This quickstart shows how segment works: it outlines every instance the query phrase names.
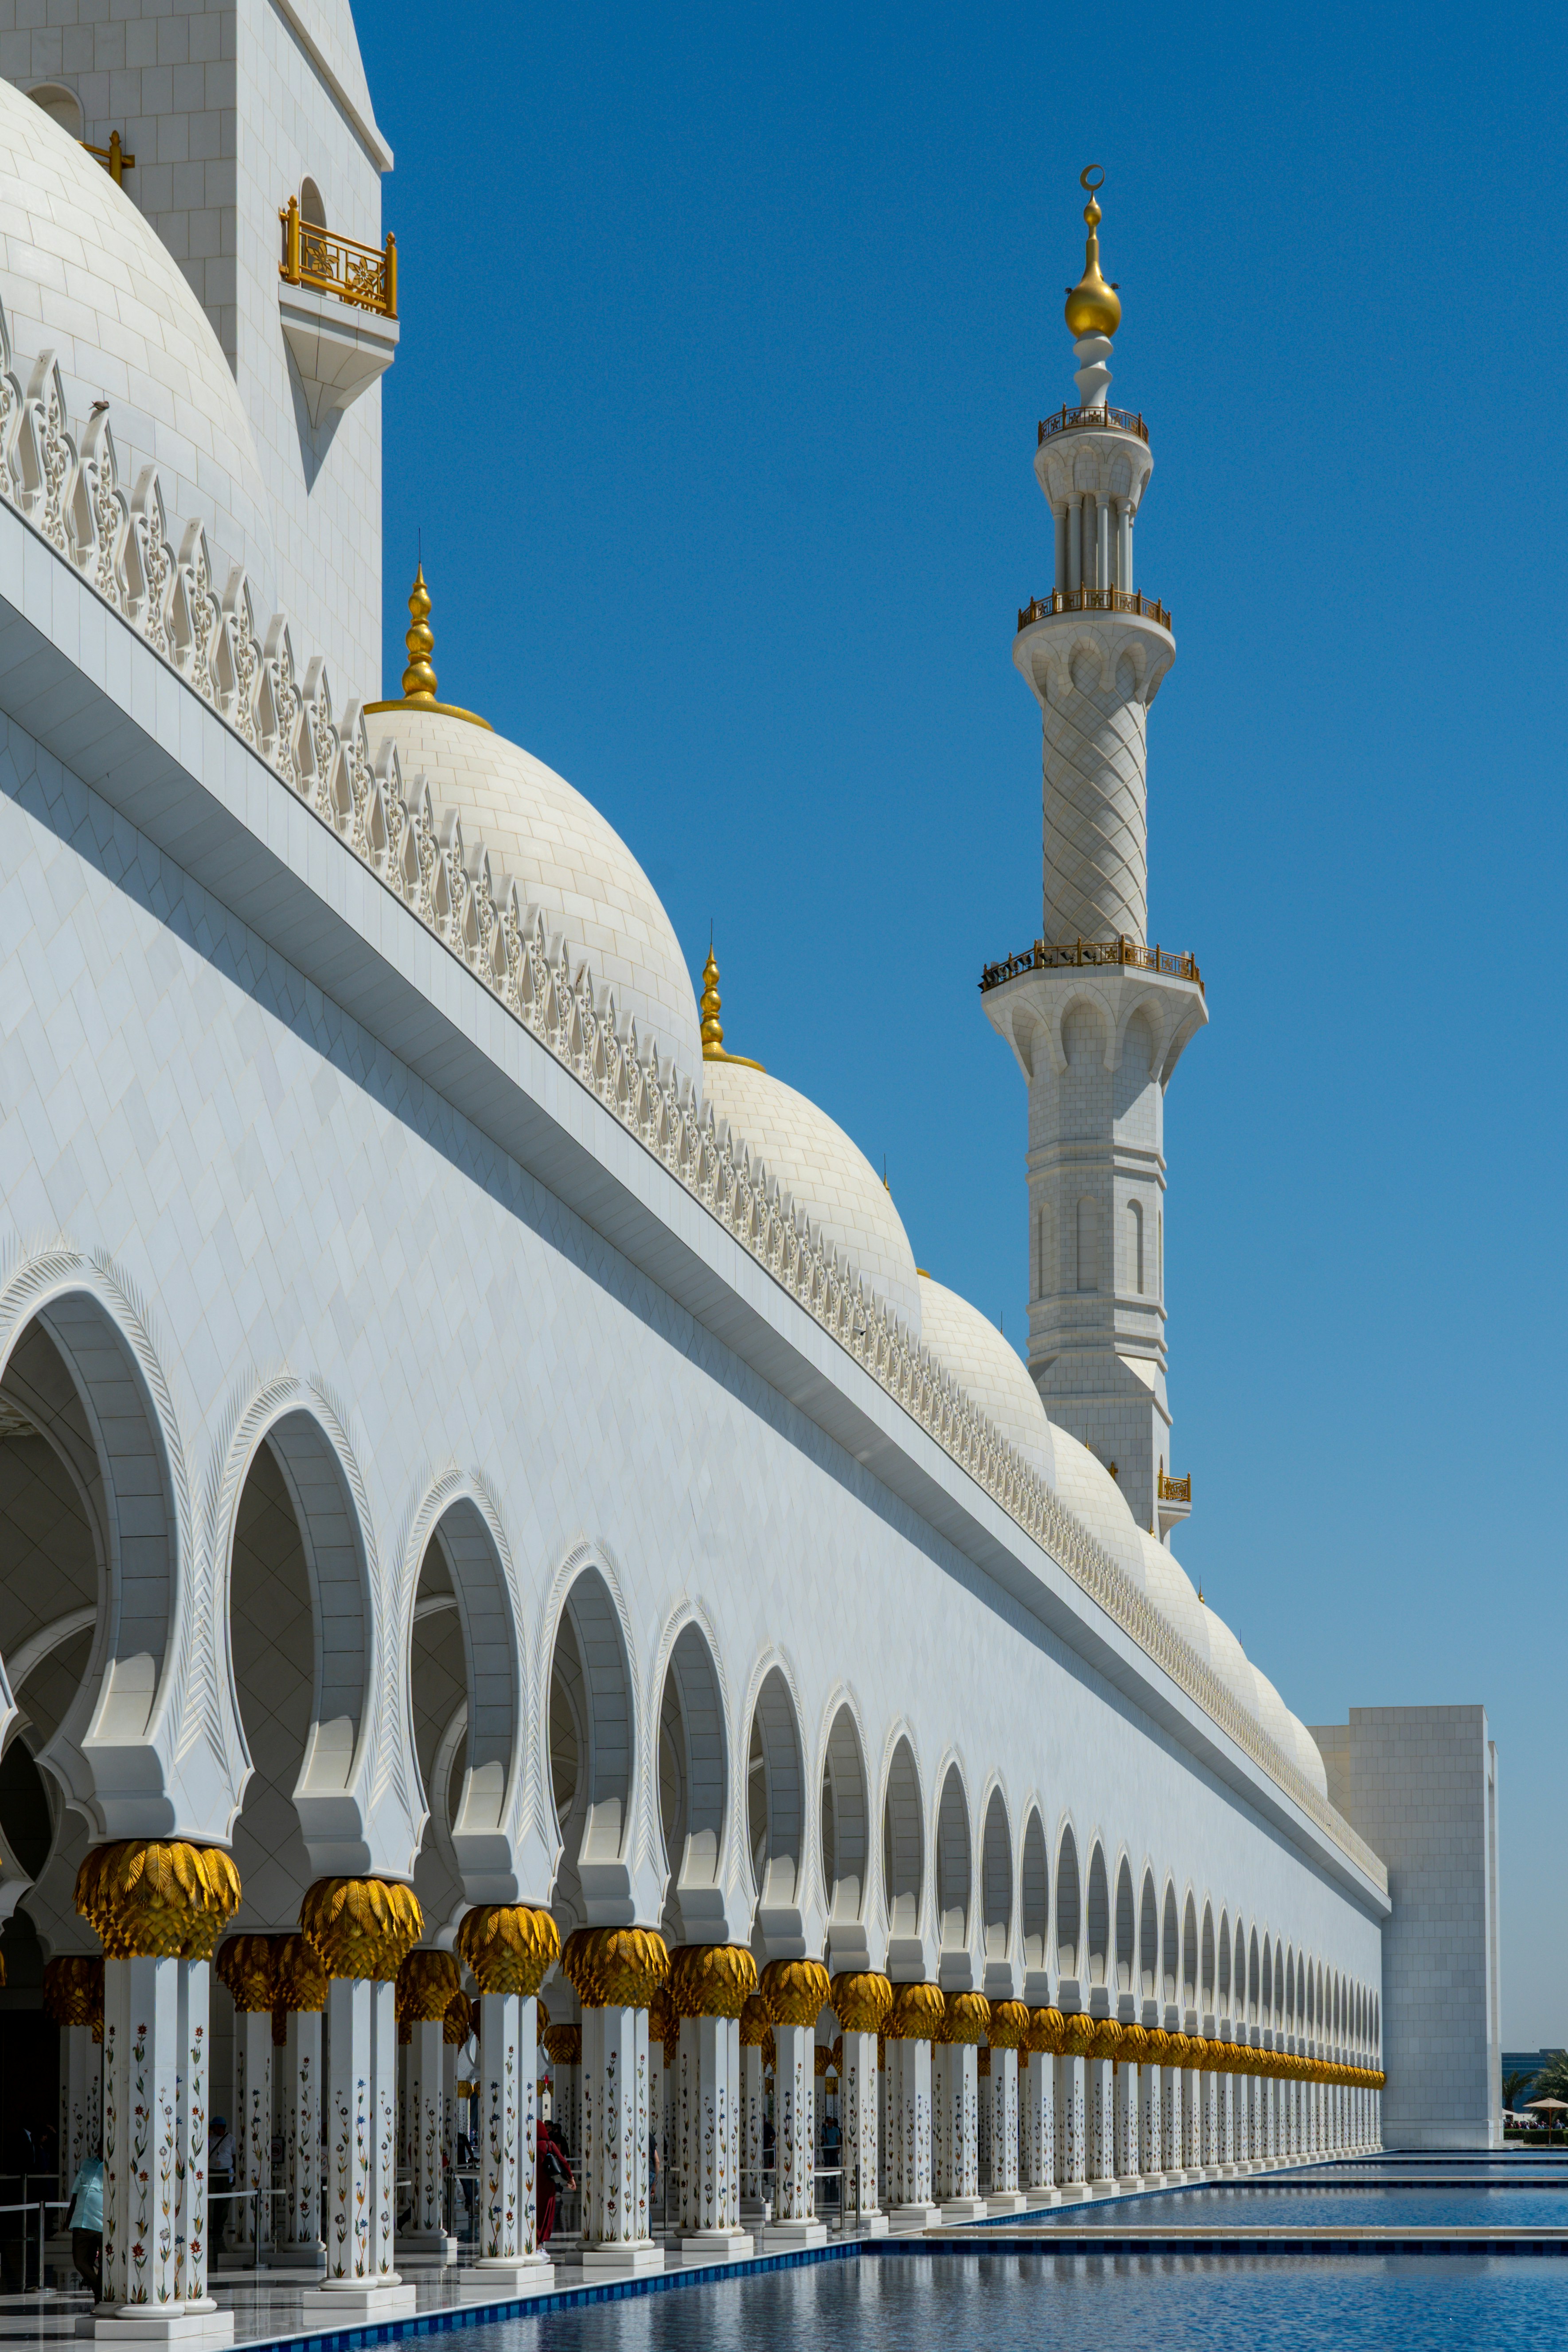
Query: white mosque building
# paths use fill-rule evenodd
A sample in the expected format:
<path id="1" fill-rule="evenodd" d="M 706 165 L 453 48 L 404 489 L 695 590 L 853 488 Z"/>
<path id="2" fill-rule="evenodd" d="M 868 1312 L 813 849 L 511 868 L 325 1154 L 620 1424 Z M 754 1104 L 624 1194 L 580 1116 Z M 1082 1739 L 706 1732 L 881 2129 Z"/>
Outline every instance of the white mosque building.
<path id="1" fill-rule="evenodd" d="M 0 1910 L 59 2028 L 67 2167 L 102 2133 L 107 2180 L 101 2335 L 221 2343 L 233 2320 L 209 2292 L 208 2118 L 236 2116 L 245 2255 L 320 2272 L 312 2328 L 411 2311 L 413 2267 L 454 2260 L 441 2169 L 463 2100 L 479 2116 L 480 2242 L 460 2291 L 498 2305 L 551 2282 L 535 2234 L 534 2117 L 542 2081 L 580 2155 L 580 2260 L 589 2276 L 818 2243 L 813 2113 L 837 2085 L 847 2210 L 870 2233 L 1375 2148 L 1497 2139 L 1496 1769 L 1482 1709 L 1365 1710 L 1313 1733 L 1194 1589 L 1171 1549 L 1192 1499 L 1169 1434 L 1164 1283 L 1163 1091 L 1208 1012 L 1198 964 L 1147 943 L 1145 726 L 1176 650 L 1169 614 L 1134 585 L 1134 528 L 1153 463 L 1147 421 L 1108 404 L 1119 299 L 1100 273 L 1093 194 L 1085 274 L 1067 303 L 1077 397 L 1037 426 L 1055 583 L 1020 614 L 1013 655 L 1044 716 L 1044 899 L 1039 940 L 984 973 L 983 1004 L 1027 1086 L 1028 1365 L 969 1303 L 922 1275 L 890 1195 L 853 1140 L 780 1076 L 726 1049 L 714 961 L 700 980 L 634 854 L 577 790 L 439 692 L 422 576 L 400 699 L 382 699 L 381 378 L 419 311 L 381 216 L 389 170 L 346 0 L 28 8 L 0 6 Z M 655 2227 L 649 2131 L 666 2155 L 670 2231 Z"/>

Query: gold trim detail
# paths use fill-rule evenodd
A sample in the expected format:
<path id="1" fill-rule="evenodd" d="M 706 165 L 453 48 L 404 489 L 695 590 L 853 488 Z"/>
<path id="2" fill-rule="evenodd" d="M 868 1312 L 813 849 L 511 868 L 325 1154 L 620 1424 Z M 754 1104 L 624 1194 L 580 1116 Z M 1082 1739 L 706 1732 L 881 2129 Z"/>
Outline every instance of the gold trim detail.
<path id="1" fill-rule="evenodd" d="M 827 1972 L 819 1961 L 808 1959 L 770 1961 L 762 1972 L 760 1989 L 773 2026 L 814 2027 L 822 2010 L 830 2002 L 830 1985 Z"/>
<path id="2" fill-rule="evenodd" d="M 885 2030 L 888 2040 L 938 2040 L 945 2015 L 945 2003 L 940 1987 L 923 1981 L 898 1985 Z"/>
<path id="3" fill-rule="evenodd" d="M 894 2001 L 894 1988 L 887 1976 L 873 1972 L 841 1972 L 831 1979 L 829 2003 L 847 2032 L 872 2032 L 881 2034 Z"/>
<path id="4" fill-rule="evenodd" d="M 559 1932 L 550 1912 L 530 1906 L 497 1906 L 473 1907 L 465 1916 L 458 1930 L 457 1948 L 483 1992 L 533 1996 L 561 1951 Z"/>
<path id="5" fill-rule="evenodd" d="M 328 1980 L 314 1948 L 304 1936 L 296 1932 L 274 1938 L 274 2005 L 285 2012 L 319 2013 L 325 2009 L 328 1994 Z"/>
<path id="6" fill-rule="evenodd" d="M 443 2021 L 453 2000 L 461 1993 L 456 1959 L 448 1950 L 420 1948 L 408 1953 L 400 1965 L 396 1979 L 396 2012 L 400 2021 L 431 2023 Z"/>
<path id="7" fill-rule="evenodd" d="M 647 2008 L 655 1991 L 667 1982 L 670 1959 L 663 1939 L 656 1931 L 635 1927 L 580 1929 L 569 1936 L 561 1954 L 561 1965 L 584 2008 L 616 2007 Z"/>
<path id="8" fill-rule="evenodd" d="M 272 1939 L 265 1934 L 246 1933 L 227 1937 L 217 1951 L 214 1971 L 230 1992 L 237 2011 L 251 2014 L 272 2010 L 277 2003 L 276 1957 Z"/>
<path id="9" fill-rule="evenodd" d="M 700 1002 L 702 1056 L 705 1061 L 732 1064 L 765 1072 L 764 1066 L 755 1060 L 726 1052 L 723 1046 L 723 1030 L 720 1017 L 721 1003 L 719 989 L 720 972 L 711 941 L 702 973 L 702 991 Z"/>
<path id="10" fill-rule="evenodd" d="M 188 1843 L 129 1840 L 92 1849 L 79 1867 L 75 1888 L 75 1906 L 98 1930 L 107 1958 L 168 1957 L 209 1960 L 241 1897 L 240 1881 L 230 1855 L 221 1848 L 197 1846 Z"/>
<path id="11" fill-rule="evenodd" d="M 1077 287 L 1067 289 L 1065 320 L 1075 341 L 1092 335 L 1114 336 L 1121 323 L 1121 308 L 1117 289 L 1104 280 L 1100 271 L 1098 228 L 1103 215 L 1096 198 L 1104 179 L 1103 168 L 1090 164 L 1080 175 L 1080 184 L 1089 197 L 1083 215 L 1088 232 L 1084 273 Z"/>
<path id="12" fill-rule="evenodd" d="M 668 1991 L 678 2017 L 740 2019 L 750 1998 L 757 1990 L 758 1978 L 754 1958 L 747 1948 L 734 1945 L 681 1946 L 670 1955 Z"/>
<path id="13" fill-rule="evenodd" d="M 392 1981 L 425 1928 L 421 1908 L 411 1887 L 375 1878 L 330 1877 L 314 1882 L 301 1899 L 300 1928 L 313 1948 L 328 1978 Z"/>
<path id="14" fill-rule="evenodd" d="M 45 1965 L 43 1979 L 44 2005 L 47 2015 L 61 2026 L 101 2026 L 103 2011 L 103 1962 L 100 1957 L 88 1954 L 68 1954 L 50 1958 Z"/>

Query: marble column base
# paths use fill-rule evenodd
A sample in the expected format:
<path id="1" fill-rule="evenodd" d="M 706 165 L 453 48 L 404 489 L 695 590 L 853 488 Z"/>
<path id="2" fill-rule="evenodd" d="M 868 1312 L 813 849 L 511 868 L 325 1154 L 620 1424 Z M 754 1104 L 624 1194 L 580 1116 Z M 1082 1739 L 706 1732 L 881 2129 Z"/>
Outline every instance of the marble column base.
<path id="1" fill-rule="evenodd" d="M 987 2200 L 978 2196 L 950 2199 L 940 2207 L 941 2222 L 948 2226 L 969 2223 L 985 2219 L 988 2211 Z"/>
<path id="2" fill-rule="evenodd" d="M 1124 2194 L 1139 2193 L 1149 2185 L 1143 2175 L 1135 2174 L 1119 2175 L 1115 2185 L 1119 2192 Z"/>
<path id="3" fill-rule="evenodd" d="M 1027 2210 L 1029 2200 L 1022 2190 L 990 2194 L 984 2200 L 987 2212 L 994 2215 L 1016 2213 Z"/>
<path id="4" fill-rule="evenodd" d="M 499 2301 L 552 2292 L 554 2283 L 554 2263 L 545 2256 L 537 2256 L 512 2261 L 503 2258 L 484 2258 L 459 2270 L 455 2283 L 458 2299 L 464 2302 Z"/>
<path id="5" fill-rule="evenodd" d="M 315 2321 L 324 2326 L 348 2324 L 353 2318 L 376 2321 L 411 2315 L 416 2310 L 416 2289 L 395 2275 L 386 2281 L 324 2281 L 321 2285 L 307 2290 L 301 2299 L 308 2322 Z"/>
<path id="6" fill-rule="evenodd" d="M 888 2214 L 879 2210 L 861 2213 L 851 2226 L 861 2235 L 873 2239 L 889 2235 L 889 2224 Z"/>
<path id="7" fill-rule="evenodd" d="M 1049 2209 L 1059 2206 L 1062 2201 L 1062 2191 L 1058 2187 L 1054 2186 L 1047 2188 L 1033 2188 L 1023 2192 L 1026 2209 L 1030 2210 Z"/>
<path id="8" fill-rule="evenodd" d="M 763 2250 L 767 2252 L 793 2251 L 802 2248 L 826 2245 L 827 2234 L 826 2221 L 815 2219 L 794 2219 L 773 2221 L 763 2232 Z"/>
<path id="9" fill-rule="evenodd" d="M 892 2209 L 888 2215 L 890 2233 L 901 2233 L 924 2231 L 941 2221 L 941 2210 L 933 2203 L 905 2204 Z"/>
<path id="10" fill-rule="evenodd" d="M 665 2252 L 663 2247 L 647 2240 L 616 2244 L 593 2245 L 584 2248 L 582 2262 L 585 2280 L 614 2276 L 638 2276 L 661 2272 L 665 2266 Z"/>
<path id="11" fill-rule="evenodd" d="M 395 2259 L 405 2257 L 423 2263 L 455 2263 L 458 2258 L 458 2240 L 442 2232 L 396 2232 L 395 2239 Z"/>
<path id="12" fill-rule="evenodd" d="M 193 2352 L 232 2345 L 234 2338 L 234 2314 L 207 2297 L 204 2302 L 169 2305 L 120 2305 L 97 2307 L 84 2328 L 96 2341 L 128 2346 L 182 2346 Z"/>
<path id="13" fill-rule="evenodd" d="M 697 2231 L 681 2237 L 680 2245 L 682 2260 L 696 2262 L 722 2262 L 751 2259 L 754 2252 L 754 2240 L 751 2233 L 738 2230 L 711 2230 Z"/>
<path id="14" fill-rule="evenodd" d="M 263 2265 L 269 2273 L 292 2272 L 324 2275 L 327 2259 L 327 2250 L 324 2242 L 319 2241 L 312 2244 L 309 2242 L 277 2244 L 267 2250 L 263 2258 Z"/>

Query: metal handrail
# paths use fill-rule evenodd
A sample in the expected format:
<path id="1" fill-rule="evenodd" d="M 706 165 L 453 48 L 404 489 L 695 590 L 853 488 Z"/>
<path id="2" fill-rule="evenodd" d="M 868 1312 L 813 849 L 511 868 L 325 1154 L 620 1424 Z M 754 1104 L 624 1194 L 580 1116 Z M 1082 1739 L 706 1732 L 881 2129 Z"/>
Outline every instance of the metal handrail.
<path id="1" fill-rule="evenodd" d="M 1033 597 L 1026 607 L 1018 609 L 1017 626 L 1019 633 L 1041 619 L 1066 613 L 1100 612 L 1126 614 L 1149 619 L 1168 632 L 1173 628 L 1169 609 L 1137 592 L 1084 587 L 1079 589 L 1054 590 L 1048 597 Z"/>
<path id="2" fill-rule="evenodd" d="M 384 248 L 367 245 L 303 219 L 295 195 L 278 215 L 284 232 L 284 252 L 279 268 L 284 282 L 334 295 L 342 301 L 395 320 L 397 316 L 397 258 L 395 235 L 388 233 Z"/>
<path id="3" fill-rule="evenodd" d="M 1142 413 L 1131 413 L 1103 404 L 1075 408 L 1065 406 L 1053 415 L 1038 422 L 1037 446 L 1058 433 L 1079 428 L 1116 429 L 1131 433 L 1147 444 L 1149 437 L 1148 429 Z"/>
<path id="4" fill-rule="evenodd" d="M 1158 1475 L 1158 1500 L 1190 1504 L 1192 1500 L 1192 1476 L 1190 1473 L 1179 1479 L 1162 1472 Z"/>
<path id="5" fill-rule="evenodd" d="M 979 987 L 984 993 L 1029 971 L 1116 966 L 1147 971 L 1196 983 L 1203 992 L 1204 985 L 1196 959 L 1188 953 L 1177 954 L 1120 935 L 1112 940 L 1049 944 L 1037 940 L 1030 949 L 984 967 Z"/>

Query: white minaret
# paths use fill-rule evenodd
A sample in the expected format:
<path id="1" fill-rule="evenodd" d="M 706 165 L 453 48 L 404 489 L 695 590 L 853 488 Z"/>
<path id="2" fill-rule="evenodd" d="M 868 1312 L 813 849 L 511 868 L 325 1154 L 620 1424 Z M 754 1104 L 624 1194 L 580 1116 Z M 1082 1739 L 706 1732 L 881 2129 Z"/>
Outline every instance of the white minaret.
<path id="1" fill-rule="evenodd" d="M 1138 1522 L 1164 1538 L 1190 1508 L 1190 1488 L 1172 1476 L 1163 1295 L 1165 1172 L 1163 1139 L 1163 1089 L 1187 1041 L 1208 1018 L 1196 963 L 1147 943 L 1146 711 L 1175 655 L 1168 612 L 1133 589 L 1133 524 L 1153 466 L 1143 417 L 1108 405 L 1112 338 L 1121 320 L 1117 289 L 1101 278 L 1097 233 L 1103 173 L 1092 166 L 1082 174 L 1089 233 L 1083 278 L 1067 295 L 1079 402 L 1040 423 L 1035 465 L 1055 526 L 1055 589 L 1021 611 L 1012 655 L 1043 710 L 1044 924 L 1033 949 L 986 970 L 982 982 L 986 1014 L 1013 1047 L 1029 1087 L 1030 1367 L 1050 1417 L 1113 1466 Z"/>

